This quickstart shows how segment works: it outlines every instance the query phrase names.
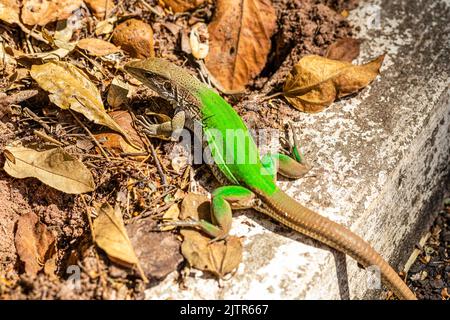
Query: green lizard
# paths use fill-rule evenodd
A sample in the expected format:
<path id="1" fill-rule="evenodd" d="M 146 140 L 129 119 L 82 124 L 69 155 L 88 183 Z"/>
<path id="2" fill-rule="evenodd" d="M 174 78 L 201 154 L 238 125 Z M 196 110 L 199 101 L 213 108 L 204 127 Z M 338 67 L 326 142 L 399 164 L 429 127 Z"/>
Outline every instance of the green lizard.
<path id="1" fill-rule="evenodd" d="M 171 102 L 175 110 L 175 116 L 178 120 L 171 123 L 163 123 L 162 126 L 174 130 L 185 126 L 191 130 L 196 122 L 200 125 L 213 161 L 209 161 L 213 174 L 223 186 L 212 192 L 211 223 L 204 220 L 185 222 L 182 226 L 191 226 L 199 228 L 216 240 L 226 238 L 231 227 L 233 209 L 253 208 L 266 214 L 292 229 L 311 237 L 352 257 L 364 267 L 376 266 L 380 269 L 382 280 L 400 299 L 416 299 L 413 293 L 384 259 L 366 242 L 348 229 L 306 208 L 284 193 L 276 184 L 276 170 L 282 174 L 292 178 L 302 176 L 307 170 L 296 148 L 292 149 L 294 159 L 284 154 L 269 155 L 260 160 L 259 152 L 244 122 L 227 102 L 213 90 L 192 76 L 182 68 L 162 59 L 153 58 L 145 60 L 131 62 L 125 65 L 125 70 L 161 96 Z M 236 143 L 235 136 L 229 132 L 238 132 L 240 141 Z"/>

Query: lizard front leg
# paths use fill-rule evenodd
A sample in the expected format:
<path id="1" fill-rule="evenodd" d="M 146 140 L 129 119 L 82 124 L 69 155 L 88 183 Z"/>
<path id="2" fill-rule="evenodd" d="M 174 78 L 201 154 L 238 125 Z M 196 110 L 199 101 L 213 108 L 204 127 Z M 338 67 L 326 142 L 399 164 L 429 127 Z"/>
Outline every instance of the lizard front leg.
<path id="1" fill-rule="evenodd" d="M 148 136 L 153 137 L 175 141 L 177 141 L 183 128 L 185 124 L 186 116 L 184 111 L 176 111 L 174 116 L 171 120 L 167 121 L 157 124 L 150 123 L 145 117 L 141 116 L 139 117 L 138 122 L 142 128 L 142 129 Z"/>

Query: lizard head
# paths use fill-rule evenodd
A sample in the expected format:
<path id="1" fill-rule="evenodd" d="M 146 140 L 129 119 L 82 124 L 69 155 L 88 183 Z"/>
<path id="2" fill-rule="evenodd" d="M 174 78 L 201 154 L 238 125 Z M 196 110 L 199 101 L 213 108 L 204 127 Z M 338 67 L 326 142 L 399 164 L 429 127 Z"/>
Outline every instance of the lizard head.
<path id="1" fill-rule="evenodd" d="M 201 83 L 184 69 L 170 62 L 160 58 L 149 58 L 149 59 L 134 61 L 127 63 L 124 67 L 125 71 L 126 71 L 147 86 L 154 90 L 161 95 L 165 96 L 175 89 L 186 90 L 190 92 L 196 92 L 196 89 L 202 86 Z M 175 85 L 178 88 L 174 88 Z"/>

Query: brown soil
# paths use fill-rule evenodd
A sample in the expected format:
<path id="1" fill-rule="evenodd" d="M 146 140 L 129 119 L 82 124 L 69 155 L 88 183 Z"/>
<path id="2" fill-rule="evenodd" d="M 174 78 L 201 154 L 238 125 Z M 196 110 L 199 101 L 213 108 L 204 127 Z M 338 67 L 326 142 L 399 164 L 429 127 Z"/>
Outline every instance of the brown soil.
<path id="1" fill-rule="evenodd" d="M 114 265 L 101 250 L 97 250 L 92 243 L 85 204 L 80 197 L 66 194 L 55 190 L 34 179 L 15 179 L 0 170 L 0 298 L 5 299 L 86 299 L 141 298 L 145 287 L 137 272 Z M 35 97 L 19 104 L 21 108 L 28 107 L 40 117 L 45 116 L 55 137 L 71 146 L 65 149 L 80 158 L 92 170 L 97 187 L 95 193 L 85 197 L 88 207 L 97 202 L 121 202 L 125 210 L 125 221 L 133 233 L 132 242 L 143 263 L 146 275 L 150 278 L 150 285 L 155 285 L 169 273 L 183 267 L 183 262 L 180 253 L 180 242 L 174 232 L 157 233 L 152 230 L 153 219 L 158 218 L 169 205 L 179 200 L 176 195 L 177 188 L 184 183 L 183 176 L 170 170 L 165 171 L 166 186 L 162 186 L 162 178 L 155 165 L 155 160 L 152 156 L 141 167 L 135 167 L 123 161 L 108 162 L 100 156 L 93 146 L 85 148 L 86 134 L 66 111 L 55 110 L 45 97 Z M 251 127 L 279 127 L 296 112 L 282 100 L 270 105 L 266 102 L 255 104 L 255 96 L 279 90 L 287 73 L 304 54 L 323 54 L 329 45 L 338 39 L 352 35 L 352 28 L 340 13 L 354 7 L 357 1 L 303 0 L 273 0 L 278 18 L 278 29 L 272 40 L 272 48 L 268 63 L 260 76 L 251 83 L 245 94 L 238 97 L 227 97 Z M 34 212 L 39 218 L 56 236 L 56 274 L 42 271 L 36 275 L 25 275 L 22 261 L 18 257 L 14 241 L 17 218 L 29 212 Z M 169 22 L 185 28 L 200 17 L 207 22 L 211 19 L 214 8 L 212 4 L 207 4 L 199 10 L 183 15 L 169 15 L 162 19 L 149 10 L 136 10 L 136 1 L 125 1 L 123 14 L 135 14 L 152 26 L 154 33 L 156 55 L 168 58 L 194 71 L 196 66 L 180 48 L 179 40 L 167 27 Z M 41 129 L 40 124 L 26 116 L 23 111 L 10 113 L 0 109 L 0 152 L 11 141 L 19 139 L 28 143 L 43 143 L 33 133 L 33 129 Z M 153 145 L 163 168 L 169 168 L 171 160 L 165 152 L 172 144 L 154 140 Z M 4 38 L 13 43 L 22 36 L 16 28 L 1 28 Z M 137 94 L 131 107 L 136 110 L 147 102 L 148 92 L 142 89 Z M 70 267 L 81 268 L 79 287 L 72 287 Z M 98 126 L 88 124 L 92 131 L 100 131 Z M 129 188 L 130 178 L 134 178 L 132 193 Z M 0 159 L 1 168 L 5 161 L 2 155 Z M 153 7 L 158 1 L 148 1 Z"/>

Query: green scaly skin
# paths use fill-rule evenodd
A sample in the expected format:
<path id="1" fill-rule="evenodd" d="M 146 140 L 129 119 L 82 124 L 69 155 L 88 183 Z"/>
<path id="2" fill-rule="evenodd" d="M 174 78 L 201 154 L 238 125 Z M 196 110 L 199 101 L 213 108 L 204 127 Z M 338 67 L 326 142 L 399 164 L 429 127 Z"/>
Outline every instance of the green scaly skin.
<path id="1" fill-rule="evenodd" d="M 226 237 L 231 227 L 232 209 L 253 208 L 266 214 L 285 225 L 349 255 L 365 267 L 378 265 L 384 283 L 401 299 L 417 299 L 413 293 L 384 259 L 366 242 L 360 237 L 346 228 L 316 213 L 301 205 L 278 188 L 275 182 L 276 173 L 273 168 L 278 168 L 280 173 L 289 177 L 299 177 L 308 170 L 300 161 L 298 150 L 294 148 L 293 153 L 297 161 L 285 155 L 274 155 L 260 159 L 259 152 L 245 124 L 232 107 L 219 95 L 192 76 L 185 70 L 162 59 L 152 58 L 147 60 L 131 62 L 125 66 L 125 70 L 163 97 L 171 102 L 177 112 L 184 112 L 187 119 L 200 123 L 214 162 L 211 170 L 221 183 L 231 185 L 218 188 L 212 193 L 212 223 L 203 220 L 189 224 L 200 228 L 215 239 L 221 239 Z M 241 132 L 240 136 L 246 143 L 228 138 L 227 133 L 227 132 Z M 217 132 L 221 135 L 223 141 L 216 140 Z M 231 159 L 226 157 L 232 155 Z"/>

